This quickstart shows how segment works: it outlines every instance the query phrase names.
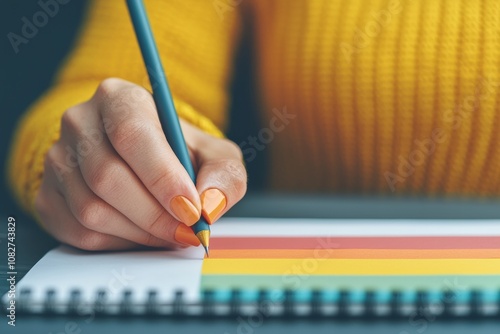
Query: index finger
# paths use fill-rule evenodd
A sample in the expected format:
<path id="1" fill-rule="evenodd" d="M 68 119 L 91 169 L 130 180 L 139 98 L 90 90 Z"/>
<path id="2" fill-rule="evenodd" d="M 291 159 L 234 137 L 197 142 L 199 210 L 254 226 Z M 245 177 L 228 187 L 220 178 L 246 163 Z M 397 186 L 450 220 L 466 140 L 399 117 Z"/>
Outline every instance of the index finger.
<path id="1" fill-rule="evenodd" d="M 197 222 L 200 216 L 201 206 L 198 193 L 188 174 L 168 144 L 159 121 L 154 101 L 150 93 L 140 87 L 125 81 L 117 79 L 109 79 L 102 83 L 96 94 L 96 98 L 106 133 L 113 147 L 139 178 L 145 186 L 158 201 L 173 217 L 189 226 Z"/>

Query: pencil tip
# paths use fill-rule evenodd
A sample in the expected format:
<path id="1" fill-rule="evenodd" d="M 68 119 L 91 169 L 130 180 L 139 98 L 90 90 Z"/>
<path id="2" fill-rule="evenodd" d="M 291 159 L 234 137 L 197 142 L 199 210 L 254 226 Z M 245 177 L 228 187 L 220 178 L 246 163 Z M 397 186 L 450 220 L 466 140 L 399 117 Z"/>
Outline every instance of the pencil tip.
<path id="1" fill-rule="evenodd" d="M 208 230 L 203 230 L 199 232 L 196 235 L 204 249 L 207 256 L 208 258 L 209 256 L 209 245 L 210 231 Z"/>

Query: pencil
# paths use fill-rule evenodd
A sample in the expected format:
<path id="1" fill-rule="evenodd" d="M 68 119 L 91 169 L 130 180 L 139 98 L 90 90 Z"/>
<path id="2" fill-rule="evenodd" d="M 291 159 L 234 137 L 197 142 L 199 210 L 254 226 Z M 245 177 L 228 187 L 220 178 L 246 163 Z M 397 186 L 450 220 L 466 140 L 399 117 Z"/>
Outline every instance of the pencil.
<path id="1" fill-rule="evenodd" d="M 181 163 L 186 170 L 195 185 L 196 183 L 196 176 L 193 168 L 177 114 L 167 80 L 156 45 L 144 5 L 142 0 L 127 0 L 127 5 L 148 74 L 153 92 L 153 96 L 159 117 L 160 122 L 168 142 Z M 209 254 L 209 246 L 210 230 L 209 225 L 201 215 L 200 220 L 192 226 L 192 230 L 204 248 L 207 255 Z"/>

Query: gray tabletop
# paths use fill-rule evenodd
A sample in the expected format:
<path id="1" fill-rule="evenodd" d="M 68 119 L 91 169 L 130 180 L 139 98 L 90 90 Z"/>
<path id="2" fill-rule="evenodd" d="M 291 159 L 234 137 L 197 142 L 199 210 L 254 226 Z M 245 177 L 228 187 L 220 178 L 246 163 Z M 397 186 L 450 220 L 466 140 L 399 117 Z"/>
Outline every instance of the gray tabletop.
<path id="1" fill-rule="evenodd" d="M 155 333 L 218 333 L 222 334 L 295 333 L 311 331 L 316 334 L 325 333 L 393 333 L 397 334 L 430 333 L 500 333 L 500 318 L 485 321 L 428 319 L 424 318 L 391 320 L 299 320 L 249 319 L 244 318 L 207 320 L 193 319 L 181 320 L 137 318 L 116 318 L 90 319 L 83 317 L 50 317 L 18 316 L 15 328 L 8 326 L 6 317 L 0 321 L 1 332 L 16 333 L 51 333 L 55 334 L 108 333 L 115 331 L 121 333 L 136 333 L 140 332 Z M 227 214 L 231 216 L 258 217 L 369 218 L 396 219 L 400 218 L 437 219 L 500 219 L 500 204 L 498 200 L 431 199 L 409 198 L 331 197 L 319 196 L 277 195 L 249 195 Z M 0 265 L 0 287 L 2 294 L 7 290 L 6 274 L 7 270 L 7 217 L 12 216 L 16 218 L 16 253 L 17 281 L 47 252 L 58 243 L 48 237 L 25 215 L 15 212 L 4 212 L 0 215 L 3 222 L 0 234 L 0 247 L 5 248 Z"/>

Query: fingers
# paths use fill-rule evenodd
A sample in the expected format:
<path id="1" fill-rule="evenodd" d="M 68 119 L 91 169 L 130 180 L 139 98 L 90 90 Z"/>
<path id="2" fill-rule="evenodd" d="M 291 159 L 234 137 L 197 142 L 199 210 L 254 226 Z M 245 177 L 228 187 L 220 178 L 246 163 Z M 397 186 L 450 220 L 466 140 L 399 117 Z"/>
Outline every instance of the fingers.
<path id="1" fill-rule="evenodd" d="M 142 182 L 146 188 L 169 213 L 178 220 L 190 226 L 197 222 L 200 216 L 201 204 L 196 188 L 185 170 L 168 144 L 160 124 L 152 96 L 144 89 L 124 81 L 116 79 L 104 81 L 96 94 L 96 100 L 103 119 L 108 119 L 113 125 L 113 131 L 107 131 L 109 141 L 118 154 L 128 165 Z M 103 102 L 99 97 L 103 95 L 107 97 L 114 97 Z M 112 99 L 114 103 L 109 103 Z"/>
<path id="2" fill-rule="evenodd" d="M 197 188 L 200 194 L 202 209 L 202 214 L 209 224 L 213 224 L 218 219 L 243 197 L 247 188 L 247 176 L 245 168 L 243 164 L 242 155 L 238 146 L 229 140 L 215 138 L 198 131 L 196 143 L 195 158 L 197 163 L 200 167 L 197 176 Z M 193 127 L 187 124 L 183 124 L 186 133 L 194 132 Z"/>
<path id="3" fill-rule="evenodd" d="M 92 148 L 87 151 L 84 156 L 79 157 L 76 171 L 64 177 L 62 189 L 76 217 L 86 226 L 115 234 L 117 228 L 121 236 L 142 244 L 158 244 L 158 238 L 164 241 L 162 246 L 172 245 L 200 244 L 196 238 L 188 238 L 177 232 L 179 222 L 164 209 L 146 188 L 127 164 L 112 147 L 107 138 L 92 142 Z M 76 115 L 63 118 L 61 140 L 68 143 L 67 146 L 76 148 L 86 146 L 82 143 L 91 140 L 85 136 L 102 123 L 98 113 L 86 113 L 85 117 Z M 56 149 L 61 145 L 55 144 L 45 160 L 63 161 L 61 149 Z M 104 217 L 116 217 L 113 223 L 107 222 L 104 227 L 101 221 L 109 221 Z M 81 173 L 80 179 L 73 175 Z M 137 228 L 131 228 L 130 223 L 134 224 Z M 80 121 L 72 121 L 72 117 Z M 120 213 L 121 219 L 116 215 Z"/>
<path id="4" fill-rule="evenodd" d="M 143 245 L 153 247 L 157 247 L 174 248 L 175 244 L 156 237 L 142 229 L 113 207 L 93 193 L 87 185 L 80 172 L 76 171 L 64 177 L 64 182 L 53 182 L 62 194 L 70 211 L 80 224 L 89 229 L 98 232 L 119 237 Z M 60 145 L 55 145 L 51 150 L 60 150 Z M 47 177 L 50 181 L 52 172 L 48 169 Z"/>
<path id="5" fill-rule="evenodd" d="M 83 178 L 90 189 L 103 200 L 115 208 L 141 229 L 154 236 L 176 245 L 183 244 L 184 240 L 180 240 L 176 239 L 176 231 L 179 226 L 179 222 L 168 213 L 148 191 L 127 165 L 113 152 L 109 146 L 104 145 L 98 150 L 96 150 L 91 159 L 87 159 L 81 163 L 81 170 Z"/>
<path id="6" fill-rule="evenodd" d="M 83 226 L 76 220 L 67 207 L 64 198 L 52 188 L 42 185 L 35 202 L 35 208 L 46 230 L 57 239 L 62 242 L 84 250 L 112 250 L 129 249 L 137 247 L 137 244 L 127 240 L 91 230 Z"/>

